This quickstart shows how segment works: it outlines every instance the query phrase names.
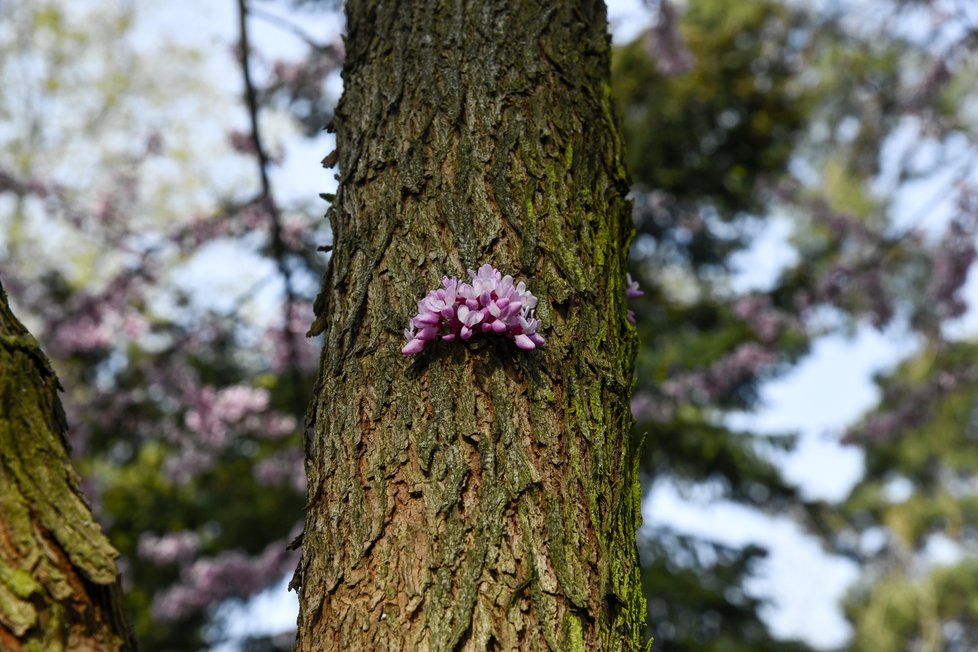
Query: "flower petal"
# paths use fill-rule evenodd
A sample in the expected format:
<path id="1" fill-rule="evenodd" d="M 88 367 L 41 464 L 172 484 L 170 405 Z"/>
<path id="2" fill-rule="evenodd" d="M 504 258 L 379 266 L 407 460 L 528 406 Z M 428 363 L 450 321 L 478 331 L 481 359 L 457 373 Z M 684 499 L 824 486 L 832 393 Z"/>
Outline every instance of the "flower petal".
<path id="1" fill-rule="evenodd" d="M 417 339 L 413 339 L 405 345 L 401 350 L 402 353 L 406 355 L 410 355 L 418 353 L 424 348 L 425 344 L 424 340 Z"/>

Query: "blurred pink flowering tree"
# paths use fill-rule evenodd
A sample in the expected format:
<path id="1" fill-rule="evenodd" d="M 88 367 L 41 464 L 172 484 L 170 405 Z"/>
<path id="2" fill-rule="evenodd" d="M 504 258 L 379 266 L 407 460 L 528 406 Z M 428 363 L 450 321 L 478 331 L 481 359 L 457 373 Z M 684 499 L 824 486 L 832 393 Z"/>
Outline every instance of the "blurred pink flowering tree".
<path id="1" fill-rule="evenodd" d="M 327 79 L 342 59 L 342 46 L 330 37 L 318 42 L 274 12 L 290 8 L 284 4 L 244 19 L 245 6 L 229 6 L 232 30 L 222 33 L 232 56 L 219 59 L 199 48 L 207 41 L 206 25 L 186 39 L 153 28 L 179 17 L 188 7 L 47 1 L 0 5 L 0 74 L 6 81 L 0 111 L 5 117 L 0 136 L 0 272 L 16 305 L 55 362 L 65 388 L 71 438 L 89 498 L 122 557 L 128 604 L 143 649 L 196 649 L 204 644 L 205 628 L 227 598 L 243 599 L 279 582 L 295 568 L 296 555 L 286 547 L 299 530 L 305 487 L 301 443 L 303 419 L 318 355 L 318 342 L 304 338 L 312 317 L 311 303 L 325 259 L 317 250 L 330 239 L 321 222 L 322 202 L 289 198 L 275 190 L 276 166 L 284 164 L 281 138 L 320 132 L 332 105 Z M 265 43 L 283 42 L 287 58 L 268 57 L 249 38 L 258 26 L 272 31 Z M 334 14 L 311 5 L 307 10 L 321 34 L 336 34 Z M 222 636 L 211 627 L 210 640 Z"/>

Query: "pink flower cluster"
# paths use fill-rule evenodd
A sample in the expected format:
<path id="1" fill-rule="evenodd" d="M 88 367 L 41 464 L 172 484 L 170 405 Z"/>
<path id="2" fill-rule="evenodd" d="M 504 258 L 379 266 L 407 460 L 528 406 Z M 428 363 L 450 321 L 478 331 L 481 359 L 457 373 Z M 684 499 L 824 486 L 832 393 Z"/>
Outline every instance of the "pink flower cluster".
<path id="1" fill-rule="evenodd" d="M 409 355 L 419 353 L 428 341 L 440 338 L 446 341 L 467 340 L 477 333 L 494 333 L 507 336 L 523 349 L 534 349 L 546 342 L 537 332 L 539 321 L 533 317 L 537 298 L 527 290 L 523 282 L 514 285 L 512 276 L 504 275 L 489 264 L 485 264 L 477 271 L 467 270 L 472 283 L 459 282 L 455 277 L 443 277 L 443 287 L 430 291 L 425 298 L 418 302 L 418 314 L 410 320 L 409 328 L 404 332 L 408 342 L 402 349 L 402 353 Z"/>
<path id="2" fill-rule="evenodd" d="M 270 543 L 259 555 L 249 555 L 240 551 L 225 551 L 215 557 L 198 559 L 183 568 L 179 582 L 154 597 L 152 612 L 155 617 L 163 621 L 170 621 L 187 617 L 195 611 L 209 606 L 231 597 L 244 597 L 258 592 L 280 579 L 298 562 L 297 553 L 288 551 L 284 540 Z"/>
<path id="3" fill-rule="evenodd" d="M 177 562 L 184 563 L 192 559 L 198 551 L 200 542 L 199 536 L 193 531 L 186 530 L 184 531 L 157 536 L 147 532 L 140 535 L 137 548 L 139 556 L 158 564 L 167 564 Z"/>
<path id="4" fill-rule="evenodd" d="M 266 389 L 240 384 L 218 390 L 210 386 L 202 387 L 199 392 L 187 397 L 191 407 L 187 410 L 184 420 L 187 428 L 198 435 L 200 443 L 213 448 L 220 448 L 225 445 L 229 436 L 232 424 L 239 422 L 251 414 L 264 412 L 268 407 L 271 393 Z"/>

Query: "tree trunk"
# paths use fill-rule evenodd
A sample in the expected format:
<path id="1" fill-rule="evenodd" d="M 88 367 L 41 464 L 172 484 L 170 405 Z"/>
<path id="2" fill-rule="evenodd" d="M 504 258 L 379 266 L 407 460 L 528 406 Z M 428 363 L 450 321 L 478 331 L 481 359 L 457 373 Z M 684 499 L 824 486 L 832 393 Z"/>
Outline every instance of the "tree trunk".
<path id="1" fill-rule="evenodd" d="M 302 559 L 294 581 L 300 594 L 298 650 L 631 650 L 644 648 L 645 616 L 635 539 L 641 498 L 628 407 L 637 337 L 625 319 L 625 261 L 632 230 L 620 141 L 610 103 L 608 38 L 604 3 L 482 0 L 435 1 L 348 0 L 344 95 L 335 114 L 341 189 L 329 213 L 334 235 L 333 257 L 319 298 L 314 331 L 326 336 L 307 440 L 308 505 Z M 526 352 L 501 336 L 480 335 L 467 343 L 434 341 L 415 357 L 402 356 L 403 330 L 426 291 L 485 262 L 525 282 L 536 296 L 546 347 Z"/>
<path id="2" fill-rule="evenodd" d="M 115 561 L 117 555 L 94 519 L 81 494 L 77 476 L 70 465 L 64 416 L 58 395 L 58 380 L 36 341 L 10 311 L 6 295 L 0 285 L 0 650 L 84 651 L 135 650 L 135 646 L 121 609 L 121 593 Z"/>

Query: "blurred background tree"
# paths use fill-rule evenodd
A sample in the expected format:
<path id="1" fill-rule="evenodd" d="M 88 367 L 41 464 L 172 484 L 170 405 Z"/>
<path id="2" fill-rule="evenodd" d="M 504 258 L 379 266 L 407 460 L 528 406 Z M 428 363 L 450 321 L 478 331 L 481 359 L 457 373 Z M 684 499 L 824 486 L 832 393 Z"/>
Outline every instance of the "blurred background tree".
<path id="1" fill-rule="evenodd" d="M 313 193 L 276 193 L 276 167 L 288 140 L 320 133 L 335 100 L 327 88 L 342 51 L 330 38 L 319 44 L 268 17 L 266 23 L 290 40 L 289 58 L 268 57 L 243 45 L 233 4 L 215 16 L 224 32 L 202 30 L 192 39 L 179 31 L 191 6 L 162 8 L 151 3 L 54 2 L 0 3 L 0 64 L 7 87 L 0 98 L 2 153 L 0 162 L 0 246 L 5 284 L 50 353 L 69 393 L 65 398 L 77 464 L 86 479 L 86 492 L 122 557 L 128 608 L 143 650 L 193 650 L 221 640 L 218 606 L 230 599 L 243 599 L 281 581 L 294 569 L 297 556 L 286 547 L 299 531 L 304 501 L 301 426 L 318 358 L 318 346 L 304 337 L 325 259 L 316 248 L 328 243 L 320 199 Z M 246 66 L 255 110 L 244 98 Z M 200 50 L 202 41 L 222 54 Z"/>
<path id="2" fill-rule="evenodd" d="M 975 471 L 963 463 L 975 379 L 973 348 L 947 341 L 950 326 L 967 312 L 962 290 L 975 256 L 974 136 L 965 102 L 968 54 L 973 53 L 978 19 L 954 3 L 870 2 L 835 10 L 819 10 L 790 3 L 689 0 L 680 21 L 673 6 L 655 2 L 656 25 L 618 52 L 615 83 L 635 188 L 638 235 L 633 247 L 634 274 L 646 289 L 646 297 L 635 306 L 642 342 L 633 407 L 639 432 L 649 432 L 645 463 L 648 492 L 662 482 L 775 514 L 791 514 L 821 536 L 828 550 L 858 560 L 866 571 L 845 606 L 860 650 L 971 649 L 976 645 L 970 604 L 975 594 L 962 574 L 934 568 L 926 553 L 929 533 L 952 536 L 961 555 L 975 522 L 964 506 L 974 501 L 974 490 L 962 493 Z M 764 436 L 732 427 L 730 416 L 758 407 L 758 385 L 790 370 L 820 337 L 833 332 L 853 332 L 865 324 L 914 341 L 924 360 L 911 362 L 919 388 L 885 381 L 883 407 L 845 437 L 866 450 L 866 474 L 841 509 L 808 498 L 779 473 L 777 447 L 791 448 L 793 438 Z M 639 537 L 645 552 L 650 623 L 660 650 L 803 649 L 801 643 L 775 640 L 761 618 L 762 604 L 747 588 L 755 563 L 766 554 L 763 544 L 734 549 L 717 541 L 677 534 L 654 515 Z M 737 277 L 739 257 L 762 229 L 779 219 L 790 219 L 794 262 L 746 292 Z M 937 172 L 947 176 L 923 208 L 911 214 L 896 202 L 901 190 Z M 907 499 L 882 514 L 880 483 L 899 478 Z M 878 541 L 869 555 L 851 542 L 902 537 L 901 557 Z M 877 434 L 859 437 L 868 430 L 915 428 L 916 444 Z M 921 573 L 945 578 L 941 586 L 915 578 Z M 876 447 L 882 438 L 908 458 Z M 957 469 L 950 460 L 936 465 L 932 458 L 946 455 L 959 459 Z M 956 413 L 932 404 L 956 400 Z M 904 521 L 917 520 L 911 536 Z M 962 572 L 975 564 L 966 557 Z"/>
<path id="3" fill-rule="evenodd" d="M 800 319 L 766 295 L 740 296 L 730 290 L 731 258 L 749 244 L 748 228 L 759 219 L 776 181 L 788 176 L 788 163 L 812 104 L 798 78 L 803 70 L 799 48 L 785 43 L 792 29 L 802 30 L 810 16 L 767 1 L 742 4 L 703 0 L 691 3 L 680 25 L 670 5 L 660 4 L 657 25 L 618 51 L 614 69 L 615 94 L 623 117 L 626 155 L 635 186 L 637 237 L 632 247 L 633 271 L 647 295 L 634 306 L 642 342 L 633 401 L 637 436 L 648 432 L 644 465 L 647 492 L 658 483 L 674 482 L 687 490 L 709 486 L 714 497 L 780 512 L 801 504 L 796 489 L 783 479 L 763 448 L 791 446 L 791 437 L 763 437 L 727 427 L 723 412 L 748 408 L 757 401 L 756 383 L 802 353 L 808 341 Z M 761 601 L 745 585 L 757 561 L 766 554 L 763 546 L 731 547 L 718 541 L 683 535 L 653 517 L 640 534 L 651 627 L 659 650 L 806 649 L 801 643 L 775 641 L 760 618 Z"/>
<path id="4" fill-rule="evenodd" d="M 613 90 L 621 113 L 636 201 L 632 272 L 646 293 L 632 303 L 642 341 L 633 405 L 637 437 L 646 436 L 643 470 L 647 493 L 669 484 L 692 500 L 725 501 L 806 524 L 829 551 L 858 561 L 865 572 L 845 603 L 857 650 L 974 648 L 974 485 L 970 449 L 976 359 L 963 290 L 975 256 L 974 53 L 978 15 L 963 1 L 872 0 L 837 9 L 779 0 L 648 2 L 649 29 L 616 51 Z M 309 172 L 332 147 L 324 128 L 338 94 L 341 20 L 336 2 L 267 0 L 204 10 L 154 3 L 45 0 L 0 5 L 0 273 L 19 313 L 51 356 L 64 385 L 74 448 L 89 497 L 123 559 L 130 614 L 145 650 L 195 650 L 223 641 L 224 607 L 280 583 L 296 563 L 286 544 L 297 534 L 303 507 L 302 428 L 319 353 L 304 335 L 331 241 L 322 216 L 331 181 Z M 866 473 L 841 506 L 812 499 L 785 478 L 780 467 L 795 438 L 736 427 L 734 416 L 759 409 L 760 388 L 792 370 L 825 334 L 853 333 L 867 325 L 915 342 L 915 355 L 880 380 L 881 404 L 843 436 L 866 453 Z M 686 533 L 653 515 L 639 534 L 655 647 L 665 650 L 805 650 L 807 643 L 778 639 L 765 616 L 766 598 L 750 588 L 766 553 L 764 542 L 740 547 Z M 774 255 L 788 262 L 759 280 L 743 269 Z M 784 224 L 792 235 L 774 252 L 755 243 Z M 247 642 L 247 650 L 288 648 L 287 637 Z"/>

